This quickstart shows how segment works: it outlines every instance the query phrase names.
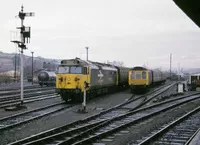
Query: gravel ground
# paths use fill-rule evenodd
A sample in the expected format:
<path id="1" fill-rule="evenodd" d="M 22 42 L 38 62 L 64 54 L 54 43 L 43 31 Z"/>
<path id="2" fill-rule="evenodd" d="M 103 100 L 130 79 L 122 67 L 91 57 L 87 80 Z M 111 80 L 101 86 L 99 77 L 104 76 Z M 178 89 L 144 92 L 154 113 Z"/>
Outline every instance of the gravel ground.
<path id="1" fill-rule="evenodd" d="M 151 132 L 156 131 L 154 130 L 158 129 L 165 124 L 178 118 L 192 110 L 200 105 L 200 99 L 199 99 L 197 100 L 196 100 L 178 107 L 175 109 L 171 109 L 165 112 L 164 113 L 151 118 L 137 125 L 131 126 L 129 128 L 125 128 L 125 129 L 121 131 L 111 135 L 110 137 L 106 138 L 107 140 L 106 142 L 102 140 L 98 141 L 101 143 L 108 145 L 124 145 L 130 142 L 137 144 L 136 140 L 141 140 L 145 137 L 149 136 Z M 111 139 L 108 139 L 109 138 Z"/>
<path id="2" fill-rule="evenodd" d="M 8 116 L 19 113 L 35 109 L 43 107 L 49 105 L 57 103 L 62 102 L 62 99 L 59 97 L 55 98 L 54 98 L 43 100 L 37 101 L 29 103 L 27 103 L 25 104 L 27 108 L 22 110 L 14 111 L 6 111 L 2 108 L 0 108 L 0 118 Z"/>
<path id="3" fill-rule="evenodd" d="M 81 108 L 81 105 L 70 108 L 57 113 L 50 115 L 52 116 L 47 116 L 42 118 L 23 125 L 14 128 L 9 130 L 0 132 L 0 144 L 7 144 L 7 143 L 27 137 L 31 135 L 39 133 L 46 130 L 60 126 L 77 120 L 84 118 L 102 111 L 102 109 L 106 109 L 121 103 L 125 101 L 131 97 L 132 95 L 129 90 L 126 91 L 109 95 L 101 96 L 103 97 L 98 97 L 97 99 L 89 101 L 87 105 L 87 107 L 88 113 L 84 114 L 81 114 L 77 113 L 77 109 Z"/>

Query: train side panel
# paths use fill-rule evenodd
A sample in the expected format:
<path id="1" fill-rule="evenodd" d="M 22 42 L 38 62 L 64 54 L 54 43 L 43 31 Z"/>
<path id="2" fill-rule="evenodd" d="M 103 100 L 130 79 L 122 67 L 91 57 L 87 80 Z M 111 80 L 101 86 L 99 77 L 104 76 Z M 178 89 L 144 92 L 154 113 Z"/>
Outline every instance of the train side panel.
<path id="1" fill-rule="evenodd" d="M 163 73 L 164 72 L 162 72 L 159 70 L 155 70 L 151 71 L 153 72 L 153 84 L 159 84 L 165 81 L 166 79 Z"/>
<path id="2" fill-rule="evenodd" d="M 148 85 L 151 85 L 153 82 L 153 76 L 151 75 L 153 75 L 151 70 L 150 70 L 147 72 L 148 74 L 147 78 L 148 76 L 147 80 L 148 78 Z"/>
<path id="3" fill-rule="evenodd" d="M 124 86 L 124 87 L 128 86 L 128 74 L 129 68 L 123 67 L 116 67 L 118 71 L 118 85 L 120 86 Z"/>
<path id="4" fill-rule="evenodd" d="M 116 86 L 117 76 L 117 70 L 109 70 L 103 69 L 105 70 L 101 69 L 103 70 L 92 69 L 91 72 L 90 88 L 91 86 L 90 90 L 91 89 L 95 88 L 94 89 L 110 86 Z"/>

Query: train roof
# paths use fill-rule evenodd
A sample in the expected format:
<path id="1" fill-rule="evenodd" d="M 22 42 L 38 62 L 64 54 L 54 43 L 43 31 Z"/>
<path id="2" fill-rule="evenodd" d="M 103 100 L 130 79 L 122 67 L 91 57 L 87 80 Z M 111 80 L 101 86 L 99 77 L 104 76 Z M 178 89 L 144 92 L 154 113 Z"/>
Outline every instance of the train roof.
<path id="1" fill-rule="evenodd" d="M 83 60 L 79 58 L 74 58 L 76 59 L 67 59 L 61 60 L 61 65 L 70 65 L 68 66 L 72 65 L 70 66 L 74 65 L 72 66 L 77 65 L 86 65 L 94 69 L 98 69 L 98 67 L 94 64 L 89 61 Z"/>
<path id="2" fill-rule="evenodd" d="M 130 69 L 131 70 L 149 70 L 147 68 L 139 66 L 137 66 Z"/>
<path id="3" fill-rule="evenodd" d="M 200 76 L 200 73 L 196 73 L 194 74 L 190 74 L 190 76 Z"/>
<path id="4" fill-rule="evenodd" d="M 76 59 L 66 59 L 61 61 L 61 65 L 86 65 L 93 69 L 100 69 L 98 68 L 105 70 L 110 70 L 115 71 L 117 70 L 116 67 L 109 64 L 102 63 L 98 62 L 88 61 L 90 60 L 86 61 L 88 60 L 83 60 L 79 58 L 74 58 Z"/>

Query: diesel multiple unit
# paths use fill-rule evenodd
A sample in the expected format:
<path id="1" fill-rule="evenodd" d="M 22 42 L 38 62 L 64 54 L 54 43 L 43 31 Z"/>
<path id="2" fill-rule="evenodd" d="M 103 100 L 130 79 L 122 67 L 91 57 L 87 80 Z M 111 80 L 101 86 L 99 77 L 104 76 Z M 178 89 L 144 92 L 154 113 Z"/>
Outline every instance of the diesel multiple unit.
<path id="1" fill-rule="evenodd" d="M 143 67 L 138 67 L 138 66 L 129 70 L 129 74 L 128 75 L 129 77 L 128 82 L 132 92 L 143 91 L 147 91 L 147 90 L 151 85 L 160 84 L 166 81 L 166 76 L 162 71 L 158 70 L 150 70 Z"/>
<path id="2" fill-rule="evenodd" d="M 73 59 L 70 59 L 62 60 L 61 63 L 58 68 L 56 76 L 56 90 L 61 96 L 63 100 L 67 101 L 69 100 L 81 102 L 83 98 L 84 87 L 85 81 L 88 86 L 86 89 L 87 93 L 87 98 L 90 98 L 96 96 L 100 94 L 111 92 L 117 90 L 119 90 L 119 88 L 124 88 L 128 86 L 128 72 L 129 68 L 123 67 L 119 67 L 97 62 L 87 61 L 77 58 Z"/>

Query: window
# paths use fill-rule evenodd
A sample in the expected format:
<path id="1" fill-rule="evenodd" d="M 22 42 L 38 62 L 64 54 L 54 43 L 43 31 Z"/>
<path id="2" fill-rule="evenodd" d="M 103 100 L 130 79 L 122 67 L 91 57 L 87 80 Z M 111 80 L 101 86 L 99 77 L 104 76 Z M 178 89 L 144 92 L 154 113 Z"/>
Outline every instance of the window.
<path id="1" fill-rule="evenodd" d="M 88 74 L 87 69 L 87 67 L 84 67 L 84 74 Z"/>
<path id="2" fill-rule="evenodd" d="M 69 67 L 67 66 L 59 66 L 58 71 L 58 73 L 62 74 L 67 73 L 69 73 Z"/>
<path id="3" fill-rule="evenodd" d="M 136 79 L 141 79 L 141 72 L 136 72 Z"/>
<path id="4" fill-rule="evenodd" d="M 130 76 L 131 80 L 134 80 L 134 72 L 131 72 Z"/>
<path id="5" fill-rule="evenodd" d="M 142 79 L 146 79 L 146 72 L 142 72 Z"/>
<path id="6" fill-rule="evenodd" d="M 82 74 L 83 70 L 82 72 L 82 67 L 78 66 L 70 66 L 72 67 L 68 66 L 59 66 L 58 70 L 58 74 L 70 74 L 68 73 L 73 74 Z"/>
<path id="7" fill-rule="evenodd" d="M 73 74 L 81 74 L 82 72 L 82 67 L 79 66 L 75 67 L 77 66 L 74 66 L 70 67 L 70 73 Z"/>

